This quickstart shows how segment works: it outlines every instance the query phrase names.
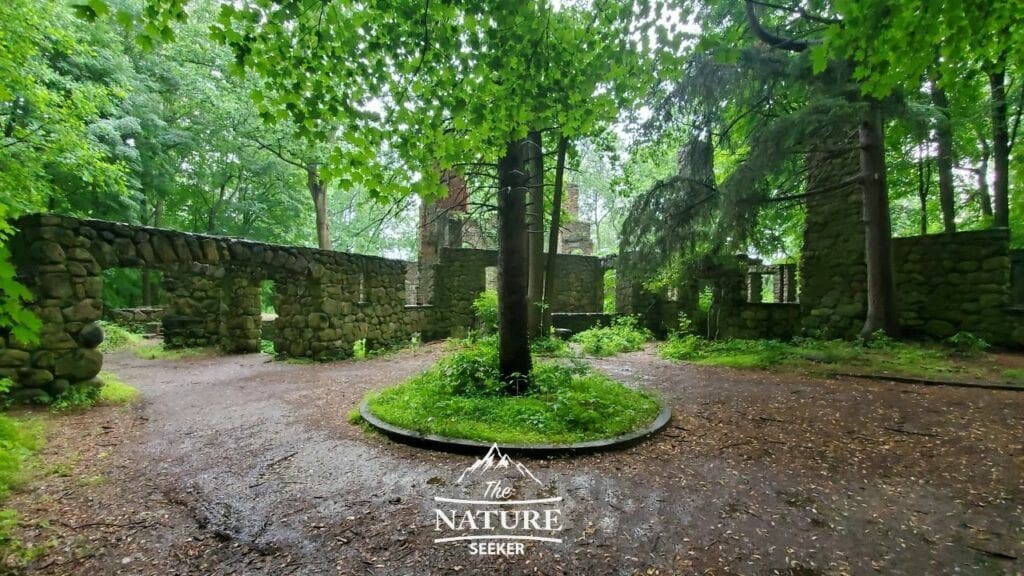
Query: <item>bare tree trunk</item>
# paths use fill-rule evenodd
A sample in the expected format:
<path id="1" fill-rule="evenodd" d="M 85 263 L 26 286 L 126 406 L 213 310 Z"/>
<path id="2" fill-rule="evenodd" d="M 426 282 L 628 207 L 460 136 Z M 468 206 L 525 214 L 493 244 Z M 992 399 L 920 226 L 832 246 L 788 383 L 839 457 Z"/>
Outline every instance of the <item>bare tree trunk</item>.
<path id="1" fill-rule="evenodd" d="M 994 169 L 993 192 L 993 210 L 994 216 L 993 223 L 994 227 L 1009 227 L 1009 205 L 1008 201 L 1009 177 L 1009 132 L 1008 128 L 1005 77 L 1005 56 L 998 70 L 989 74 L 991 97 L 991 117 L 993 128 L 993 155 Z"/>
<path id="2" fill-rule="evenodd" d="M 529 344 L 528 317 L 528 232 L 526 222 L 526 194 L 529 179 L 526 173 L 527 143 L 524 139 L 508 143 L 505 154 L 498 162 L 498 222 L 499 260 L 498 293 L 499 302 L 498 327 L 499 370 L 506 393 L 516 395 L 525 393 L 529 386 L 529 378 L 532 366 Z"/>
<path id="3" fill-rule="evenodd" d="M 992 200 L 989 187 L 988 174 L 988 168 L 991 155 L 991 150 L 987 140 L 979 135 L 979 144 L 981 151 L 980 163 L 976 174 L 980 207 L 983 216 L 991 218 L 993 214 Z"/>
<path id="4" fill-rule="evenodd" d="M 955 212 L 955 196 L 953 176 L 953 136 L 948 97 L 944 89 L 939 87 L 933 81 L 931 93 L 933 103 L 941 114 L 936 126 L 937 146 L 938 155 L 936 160 L 939 179 L 939 194 L 943 223 L 944 232 L 951 233 L 956 231 Z"/>
<path id="5" fill-rule="evenodd" d="M 860 334 L 866 338 L 880 330 L 891 336 L 898 335 L 892 253 L 891 226 L 884 153 L 884 137 L 881 108 L 877 100 L 871 100 L 868 115 L 859 128 L 861 176 L 863 187 L 863 215 L 864 219 L 867 279 L 867 318 Z"/>
<path id="6" fill-rule="evenodd" d="M 546 269 L 544 275 L 544 283 L 543 300 L 545 304 L 543 311 L 542 330 L 545 333 L 549 332 L 552 325 L 552 314 L 551 301 L 553 297 L 556 275 L 556 268 L 560 222 L 565 163 L 568 141 L 564 135 L 560 135 L 557 147 L 551 221 L 548 242 L 548 257 Z"/>
<path id="7" fill-rule="evenodd" d="M 311 162 L 306 164 L 307 178 L 307 186 L 313 201 L 315 212 L 318 247 L 322 250 L 331 250 L 332 246 L 329 233 L 329 226 L 327 214 L 326 184 L 320 176 L 318 164 Z"/>
<path id="8" fill-rule="evenodd" d="M 930 187 L 931 169 L 930 163 L 928 163 L 923 154 L 919 154 L 918 167 L 918 192 L 920 215 L 920 234 L 925 236 L 928 232 L 928 223 L 927 200 Z"/>
<path id="9" fill-rule="evenodd" d="M 143 306 L 150 307 L 154 306 L 158 301 L 159 297 L 158 292 L 158 286 L 153 277 L 152 273 L 149 269 L 143 268 L 141 276 L 142 288 Z M 164 209 L 164 204 L 163 199 L 158 199 L 154 208 L 152 222 L 152 226 L 158 228 L 161 226 Z"/>
<path id="10" fill-rule="evenodd" d="M 541 336 L 543 290 L 544 286 L 543 246 L 544 236 L 544 177 L 542 137 L 540 131 L 531 131 L 527 137 L 529 150 L 527 160 L 529 200 L 527 209 L 529 262 L 528 295 L 529 304 L 528 321 L 528 329 L 531 337 Z"/>

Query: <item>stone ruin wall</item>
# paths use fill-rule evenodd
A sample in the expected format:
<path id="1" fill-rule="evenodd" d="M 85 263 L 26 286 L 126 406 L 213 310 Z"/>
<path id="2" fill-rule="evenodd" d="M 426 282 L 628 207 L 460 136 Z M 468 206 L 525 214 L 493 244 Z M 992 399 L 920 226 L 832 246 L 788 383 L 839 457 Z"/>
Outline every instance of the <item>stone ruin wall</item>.
<path id="1" fill-rule="evenodd" d="M 0 334 L 0 375 L 16 381 L 15 398 L 59 394 L 74 385 L 91 385 L 102 366 L 102 354 L 96 349 L 102 338 L 97 322 L 103 315 L 101 270 L 118 267 L 160 269 L 167 303 L 162 320 L 166 344 L 171 347 L 218 345 L 227 352 L 257 352 L 260 348 L 260 281 L 268 279 L 275 283 L 278 318 L 274 338 L 275 350 L 283 355 L 321 358 L 350 356 L 356 341 L 365 338 L 370 348 L 408 339 L 414 328 L 405 306 L 404 286 L 406 270 L 405 262 L 373 257 L 270 244 L 53 215 L 31 215 L 15 222 L 19 231 L 10 245 L 19 278 L 36 296 L 31 308 L 44 322 L 39 346 L 19 342 L 8 333 Z M 431 320 L 419 309 L 413 315 L 421 325 Z"/>
<path id="2" fill-rule="evenodd" d="M 165 305 L 161 322 L 167 347 L 217 346 L 229 353 L 259 352 L 262 334 L 260 282 L 274 281 L 274 306 L 277 314 L 271 339 L 277 354 L 321 359 L 350 357 L 356 342 L 365 339 L 368 350 L 406 342 L 416 333 L 423 340 L 441 338 L 474 325 L 472 302 L 485 288 L 485 270 L 497 263 L 496 251 L 441 248 L 438 262 L 430 267 L 434 277 L 433 292 L 422 305 L 407 305 L 406 288 L 411 278 L 408 262 L 308 248 L 272 245 L 240 239 L 201 235 L 109 222 L 52 215 L 32 215 L 19 219 L 11 246 L 18 277 L 36 296 L 30 308 L 44 321 L 39 346 L 17 341 L 9 332 L 0 332 L 0 377 L 10 377 L 16 384 L 12 396 L 20 400 L 61 393 L 73 386 L 94 386 L 104 358 L 97 349 L 103 334 L 97 323 L 103 316 L 103 270 L 113 267 L 161 270 Z M 555 294 L 555 311 L 597 312 L 601 310 L 601 259 L 559 255 L 562 279 Z"/>
<path id="3" fill-rule="evenodd" d="M 894 239 L 893 246 L 898 315 L 901 327 L 907 334 L 943 339 L 960 332 L 969 332 L 993 344 L 1004 346 L 1024 346 L 1024 314 L 1011 308 L 1011 257 L 1009 247 L 1009 229 L 989 229 L 984 230 L 910 237 Z"/>

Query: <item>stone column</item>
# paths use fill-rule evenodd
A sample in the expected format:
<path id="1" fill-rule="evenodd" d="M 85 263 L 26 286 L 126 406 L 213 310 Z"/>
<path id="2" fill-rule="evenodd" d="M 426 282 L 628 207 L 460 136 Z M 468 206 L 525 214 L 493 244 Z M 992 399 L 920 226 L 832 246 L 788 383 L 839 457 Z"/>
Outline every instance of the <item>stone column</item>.
<path id="1" fill-rule="evenodd" d="M 229 353 L 251 353 L 260 351 L 261 319 L 261 303 L 259 281 L 240 271 L 228 271 L 222 281 L 220 344 L 221 349 Z"/>
<path id="2" fill-rule="evenodd" d="M 54 216 L 34 216 L 19 221 L 20 232 L 12 243 L 13 261 L 18 271 L 18 280 L 32 291 L 35 297 L 29 308 L 43 323 L 37 346 L 21 341 L 12 334 L 0 331 L 0 377 L 8 377 L 15 383 L 9 398 L 16 402 L 34 400 L 45 401 L 76 386 L 100 386 L 99 381 L 94 379 L 102 367 L 102 355 L 96 348 L 102 341 L 102 331 L 95 322 L 100 319 L 102 308 L 102 283 L 99 265 L 88 250 L 91 238 L 79 234 L 76 221 Z"/>
<path id="3" fill-rule="evenodd" d="M 746 275 L 746 288 L 747 296 L 746 301 L 749 303 L 761 303 L 763 300 L 762 296 L 763 282 L 763 276 L 759 273 L 748 272 Z"/>

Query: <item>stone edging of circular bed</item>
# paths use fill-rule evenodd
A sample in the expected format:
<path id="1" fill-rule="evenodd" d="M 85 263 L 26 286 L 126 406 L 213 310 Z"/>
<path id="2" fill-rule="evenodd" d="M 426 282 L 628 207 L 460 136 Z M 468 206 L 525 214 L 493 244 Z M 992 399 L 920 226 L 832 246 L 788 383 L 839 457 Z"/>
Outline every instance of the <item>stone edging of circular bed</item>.
<path id="1" fill-rule="evenodd" d="M 421 433 L 393 425 L 383 421 L 371 413 L 367 402 L 363 402 L 359 409 L 361 417 L 371 426 L 396 441 L 423 448 L 448 452 L 471 453 L 486 450 L 496 443 L 502 451 L 538 456 L 560 454 L 579 454 L 624 448 L 638 443 L 662 430 L 671 420 L 671 410 L 667 404 L 663 404 L 658 415 L 652 423 L 642 429 L 611 438 L 566 444 L 509 444 L 468 440 Z"/>

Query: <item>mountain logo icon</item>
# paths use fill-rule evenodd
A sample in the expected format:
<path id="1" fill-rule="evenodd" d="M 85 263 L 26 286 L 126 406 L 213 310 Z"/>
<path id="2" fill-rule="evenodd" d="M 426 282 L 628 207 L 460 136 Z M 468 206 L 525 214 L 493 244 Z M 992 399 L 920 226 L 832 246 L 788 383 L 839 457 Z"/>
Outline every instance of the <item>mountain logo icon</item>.
<path id="1" fill-rule="evenodd" d="M 456 482 L 459 485 L 467 476 L 483 474 L 491 470 L 514 470 L 519 472 L 522 477 L 531 479 L 539 485 L 543 486 L 543 483 L 524 465 L 515 461 L 506 454 L 503 454 L 496 443 L 494 443 L 483 458 L 478 459 L 471 465 L 464 470 Z"/>

